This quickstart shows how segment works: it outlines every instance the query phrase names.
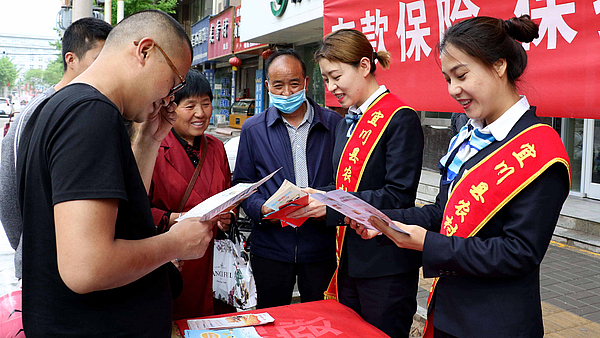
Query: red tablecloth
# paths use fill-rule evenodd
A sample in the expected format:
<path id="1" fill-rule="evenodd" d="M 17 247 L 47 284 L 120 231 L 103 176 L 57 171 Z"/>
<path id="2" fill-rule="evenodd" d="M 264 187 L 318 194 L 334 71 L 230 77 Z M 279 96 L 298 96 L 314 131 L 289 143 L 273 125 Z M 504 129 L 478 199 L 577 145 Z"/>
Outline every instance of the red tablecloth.
<path id="1" fill-rule="evenodd" d="M 257 333 L 264 338 L 281 338 L 348 337 L 365 338 L 388 337 L 386 334 L 365 321 L 351 309 L 333 300 L 325 300 L 313 302 L 304 303 L 236 313 L 239 314 L 267 312 L 275 319 L 274 323 L 256 326 Z M 188 329 L 187 320 L 179 320 L 175 322 L 184 335 L 184 330 Z M 218 317 L 223 317 L 228 315 L 218 315 L 203 318 Z"/>

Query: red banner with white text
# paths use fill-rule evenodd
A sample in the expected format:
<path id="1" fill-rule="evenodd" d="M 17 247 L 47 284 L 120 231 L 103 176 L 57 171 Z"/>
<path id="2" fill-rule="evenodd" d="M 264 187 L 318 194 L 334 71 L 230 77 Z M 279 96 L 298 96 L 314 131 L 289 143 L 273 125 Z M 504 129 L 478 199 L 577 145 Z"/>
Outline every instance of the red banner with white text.
<path id="1" fill-rule="evenodd" d="M 528 55 L 528 68 L 518 84 L 519 92 L 527 96 L 529 103 L 538 107 L 537 115 L 544 116 L 600 119 L 600 0 L 517 0 L 503 1 L 481 0 L 422 0 L 418 1 L 360 0 L 324 0 L 324 34 L 343 28 L 357 29 L 367 36 L 376 51 L 385 50 L 392 54 L 392 66 L 386 70 L 378 68 L 376 74 L 379 84 L 383 84 L 417 110 L 447 112 L 464 112 L 459 104 L 448 95 L 446 83 L 440 69 L 438 55 L 435 50 L 444 31 L 454 23 L 475 16 L 488 16 L 505 19 L 528 13 L 540 27 L 539 38 L 524 46 Z M 326 106 L 340 106 L 334 96 L 326 92 Z"/>

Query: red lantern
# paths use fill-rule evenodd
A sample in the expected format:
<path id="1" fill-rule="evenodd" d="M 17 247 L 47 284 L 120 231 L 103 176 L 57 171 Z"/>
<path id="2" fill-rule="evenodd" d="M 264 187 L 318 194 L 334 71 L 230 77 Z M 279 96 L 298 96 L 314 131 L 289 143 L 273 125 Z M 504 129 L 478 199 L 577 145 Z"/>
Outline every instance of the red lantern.
<path id="1" fill-rule="evenodd" d="M 271 54 L 273 54 L 275 51 L 271 49 L 267 49 L 269 50 L 265 50 L 262 54 L 262 58 L 265 60 L 267 60 Z"/>
<path id="2" fill-rule="evenodd" d="M 229 59 L 229 64 L 234 67 L 238 67 L 241 66 L 242 62 L 243 61 L 239 58 L 235 56 Z"/>

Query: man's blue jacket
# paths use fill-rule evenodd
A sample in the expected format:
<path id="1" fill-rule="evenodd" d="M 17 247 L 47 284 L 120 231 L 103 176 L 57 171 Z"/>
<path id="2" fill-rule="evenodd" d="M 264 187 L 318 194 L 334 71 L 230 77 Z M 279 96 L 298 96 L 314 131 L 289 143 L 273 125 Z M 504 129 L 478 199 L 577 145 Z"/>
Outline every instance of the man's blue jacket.
<path id="1" fill-rule="evenodd" d="M 257 256 L 285 262 L 306 263 L 321 261 L 335 257 L 335 227 L 326 227 L 325 221 L 307 220 L 302 226 L 295 228 L 288 226 L 282 228 L 278 222 L 276 225 L 261 219 L 261 206 L 278 189 L 285 179 L 295 184 L 295 177 L 290 138 L 279 111 L 273 106 L 265 111 L 248 119 L 243 124 L 233 178 L 233 184 L 245 182 L 254 183 L 280 167 L 283 168 L 242 203 L 242 207 L 247 215 L 252 219 L 251 252 Z M 334 169 L 332 163 L 335 127 L 342 118 L 339 114 L 319 106 L 312 99 L 307 98 L 313 109 L 314 115 L 307 141 L 307 164 L 310 187 L 318 188 L 330 184 L 333 178 Z"/>

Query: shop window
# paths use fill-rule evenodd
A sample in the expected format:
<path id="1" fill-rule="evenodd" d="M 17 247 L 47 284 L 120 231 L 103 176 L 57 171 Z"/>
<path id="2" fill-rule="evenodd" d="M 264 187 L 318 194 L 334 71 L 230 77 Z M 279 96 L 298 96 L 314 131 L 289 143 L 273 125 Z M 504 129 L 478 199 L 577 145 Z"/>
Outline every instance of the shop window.
<path id="1" fill-rule="evenodd" d="M 451 119 L 452 113 L 442 112 L 436 112 L 424 111 L 421 115 L 421 124 L 429 126 L 442 128 L 446 128 L 450 127 L 451 123 Z"/>
<path id="2" fill-rule="evenodd" d="M 576 192 L 581 192 L 582 160 L 584 119 L 561 118 L 563 119 L 555 119 L 559 125 L 554 128 L 560 130 L 560 134 L 568 154 L 571 166 L 571 191 Z"/>

